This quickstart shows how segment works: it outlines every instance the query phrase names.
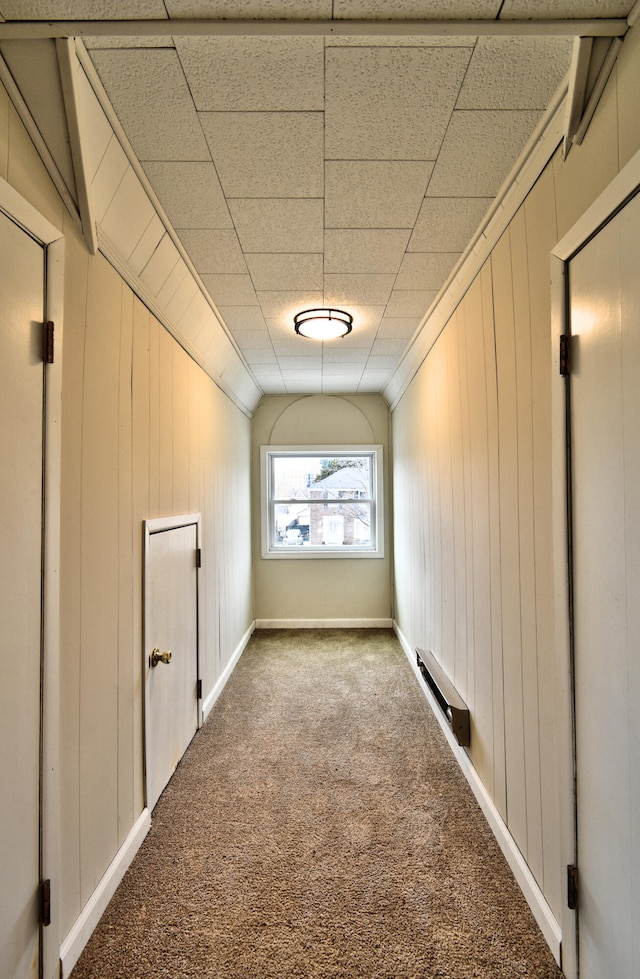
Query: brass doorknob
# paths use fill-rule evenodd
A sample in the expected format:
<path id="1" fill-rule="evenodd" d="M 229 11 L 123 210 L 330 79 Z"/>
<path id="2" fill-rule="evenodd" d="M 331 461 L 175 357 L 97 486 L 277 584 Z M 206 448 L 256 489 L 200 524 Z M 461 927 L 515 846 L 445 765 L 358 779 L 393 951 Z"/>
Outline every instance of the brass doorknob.
<path id="1" fill-rule="evenodd" d="M 159 648 L 157 647 L 153 649 L 150 658 L 150 663 L 151 667 L 155 667 L 160 663 L 167 665 L 171 662 L 172 656 L 171 651 L 160 652 Z"/>

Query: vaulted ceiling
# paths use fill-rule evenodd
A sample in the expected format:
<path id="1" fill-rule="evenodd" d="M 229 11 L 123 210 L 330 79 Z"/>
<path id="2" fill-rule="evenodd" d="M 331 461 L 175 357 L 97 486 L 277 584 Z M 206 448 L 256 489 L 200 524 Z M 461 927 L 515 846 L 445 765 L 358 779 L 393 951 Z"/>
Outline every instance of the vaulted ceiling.
<path id="1" fill-rule="evenodd" d="M 437 296 L 452 275 L 494 199 L 572 68 L 584 74 L 579 110 L 615 32 L 604 18 L 626 18 L 633 0 L 90 0 L 0 0 L 0 18 L 5 21 L 2 50 L 10 69 L 19 45 L 47 21 L 67 22 L 37 36 L 75 35 L 82 39 L 98 77 L 158 200 L 219 316 L 264 393 L 346 393 L 383 391 Z M 337 306 L 354 315 L 354 330 L 345 339 L 324 343 L 294 335 L 293 314 L 316 305 Z M 575 34 L 604 34 L 596 64 L 594 46 L 580 70 Z M 592 17 L 593 28 L 571 22 Z M 22 33 L 10 34 L 13 21 L 22 26 Z"/>

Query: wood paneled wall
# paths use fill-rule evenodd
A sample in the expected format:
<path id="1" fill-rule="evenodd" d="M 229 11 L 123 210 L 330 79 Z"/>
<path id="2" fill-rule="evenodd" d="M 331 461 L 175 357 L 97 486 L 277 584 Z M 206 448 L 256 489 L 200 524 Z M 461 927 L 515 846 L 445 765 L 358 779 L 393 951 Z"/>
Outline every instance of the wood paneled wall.
<path id="1" fill-rule="evenodd" d="M 71 235 L 68 243 L 63 387 L 61 768 L 62 774 L 62 860 L 65 927 L 70 927 L 143 808 L 142 675 L 142 520 L 167 514 L 200 511 L 203 519 L 202 618 L 204 642 L 201 658 L 204 696 L 211 690 L 252 622 L 249 474 L 250 422 L 193 362 L 133 294 L 103 257 L 88 258 L 81 241 Z"/>
<path id="2" fill-rule="evenodd" d="M 250 419 L 231 402 L 147 310 L 102 255 L 90 256 L 6 95 L 0 87 L 0 174 L 65 234 L 65 270 L 61 487 L 60 786 L 60 938 L 69 931 L 143 809 L 142 650 L 143 519 L 175 513 L 201 511 L 203 556 L 200 617 L 205 646 L 200 652 L 204 697 L 211 691 L 253 622 L 250 486 Z"/>
<path id="3" fill-rule="evenodd" d="M 471 761 L 555 914 L 560 919 L 562 889 L 559 756 L 565 728 L 557 716 L 558 659 L 554 647 L 554 595 L 552 487 L 552 384 L 559 383 L 552 371 L 550 269 L 550 250 L 640 147 L 640 115 L 635 94 L 640 76 L 640 37 L 629 37 L 584 143 L 572 149 L 566 161 L 558 150 L 452 316 L 393 413 L 395 577 L 395 617 L 407 646 L 431 648 L 469 705 L 472 719 Z"/>

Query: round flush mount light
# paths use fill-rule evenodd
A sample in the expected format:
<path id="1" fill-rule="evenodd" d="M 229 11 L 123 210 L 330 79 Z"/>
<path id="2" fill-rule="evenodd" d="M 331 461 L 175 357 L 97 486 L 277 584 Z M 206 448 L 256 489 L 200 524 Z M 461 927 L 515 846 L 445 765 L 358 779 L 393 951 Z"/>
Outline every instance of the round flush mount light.
<path id="1" fill-rule="evenodd" d="M 294 317 L 294 327 L 297 334 L 309 338 L 320 340 L 329 340 L 343 337 L 352 331 L 353 318 L 349 313 L 337 309 L 323 308 L 314 308 L 297 313 Z"/>

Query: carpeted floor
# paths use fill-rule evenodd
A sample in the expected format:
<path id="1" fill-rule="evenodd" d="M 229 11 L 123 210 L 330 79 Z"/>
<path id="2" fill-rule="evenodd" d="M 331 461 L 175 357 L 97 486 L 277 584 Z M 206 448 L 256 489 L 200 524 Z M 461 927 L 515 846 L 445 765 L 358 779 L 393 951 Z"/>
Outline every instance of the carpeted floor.
<path id="1" fill-rule="evenodd" d="M 295 979 L 335 977 L 371 979 L 490 979 L 561 976 L 393 633 L 386 630 L 256 631 L 206 724 L 199 731 L 155 809 L 150 832 L 74 970 L 73 979 Z"/>

